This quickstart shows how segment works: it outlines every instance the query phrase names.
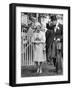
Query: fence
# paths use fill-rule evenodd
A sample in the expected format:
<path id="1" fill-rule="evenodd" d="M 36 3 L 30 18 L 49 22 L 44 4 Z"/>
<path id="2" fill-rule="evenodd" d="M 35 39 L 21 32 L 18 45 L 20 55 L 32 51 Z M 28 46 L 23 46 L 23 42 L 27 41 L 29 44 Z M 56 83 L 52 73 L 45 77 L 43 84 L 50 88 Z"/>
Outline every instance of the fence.
<path id="1" fill-rule="evenodd" d="M 25 66 L 30 65 L 34 65 L 33 60 L 33 47 L 34 47 L 31 41 L 31 37 L 27 36 L 27 33 L 25 36 L 26 40 L 24 40 L 24 37 L 22 37 L 21 42 L 21 65 L 23 66 L 27 65 Z"/>

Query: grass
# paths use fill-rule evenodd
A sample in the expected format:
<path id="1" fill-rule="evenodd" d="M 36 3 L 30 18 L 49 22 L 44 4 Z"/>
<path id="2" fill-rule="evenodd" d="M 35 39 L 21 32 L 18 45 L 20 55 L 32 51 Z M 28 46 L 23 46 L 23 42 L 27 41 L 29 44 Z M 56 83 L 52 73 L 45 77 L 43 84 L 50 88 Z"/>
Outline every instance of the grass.
<path id="1" fill-rule="evenodd" d="M 21 77 L 28 77 L 41 76 L 51 76 L 58 75 L 62 75 L 62 71 L 61 70 L 58 74 L 56 71 L 56 69 L 53 64 L 51 65 L 44 63 L 42 66 L 42 70 L 44 71 L 40 74 L 41 73 L 37 73 L 37 67 L 35 65 L 31 66 L 22 66 L 21 69 Z"/>

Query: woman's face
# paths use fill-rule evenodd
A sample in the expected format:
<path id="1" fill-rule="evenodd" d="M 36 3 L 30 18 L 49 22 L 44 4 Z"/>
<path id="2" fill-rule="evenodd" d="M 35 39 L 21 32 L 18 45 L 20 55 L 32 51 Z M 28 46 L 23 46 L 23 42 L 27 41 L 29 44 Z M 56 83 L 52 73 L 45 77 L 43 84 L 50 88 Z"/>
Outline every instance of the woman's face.
<path id="1" fill-rule="evenodd" d="M 37 32 L 40 32 L 40 26 L 38 24 L 37 28 Z"/>

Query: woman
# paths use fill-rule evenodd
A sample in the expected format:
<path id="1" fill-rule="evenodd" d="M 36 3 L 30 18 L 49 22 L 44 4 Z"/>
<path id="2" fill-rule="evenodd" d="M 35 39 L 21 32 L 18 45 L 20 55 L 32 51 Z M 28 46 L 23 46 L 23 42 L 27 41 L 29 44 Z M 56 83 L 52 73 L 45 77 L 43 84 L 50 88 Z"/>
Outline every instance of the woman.
<path id="1" fill-rule="evenodd" d="M 36 25 L 36 30 L 33 35 L 32 40 L 32 41 L 34 45 L 34 61 L 37 66 L 37 73 L 42 73 L 42 62 L 44 62 L 45 61 L 43 53 L 43 50 L 45 42 L 45 36 L 43 32 L 41 30 L 41 26 L 39 22 L 38 22 L 34 25 Z"/>

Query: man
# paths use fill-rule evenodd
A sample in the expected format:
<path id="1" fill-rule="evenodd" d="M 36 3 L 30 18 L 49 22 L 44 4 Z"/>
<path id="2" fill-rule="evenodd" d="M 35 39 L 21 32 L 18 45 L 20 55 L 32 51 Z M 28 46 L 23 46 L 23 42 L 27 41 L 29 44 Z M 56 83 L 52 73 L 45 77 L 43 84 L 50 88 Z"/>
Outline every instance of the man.
<path id="1" fill-rule="evenodd" d="M 56 26 L 57 20 L 56 15 L 54 15 L 50 17 L 51 19 L 51 20 L 46 26 L 47 29 L 46 34 L 46 58 L 47 62 L 50 62 L 51 63 L 52 59 L 51 61 L 52 57 L 52 48 L 53 44 L 52 46 L 54 39 L 55 35 L 55 31 L 54 31 Z M 50 61 L 49 59 L 50 57 Z M 55 51 L 54 50 L 54 52 L 55 52 Z"/>

